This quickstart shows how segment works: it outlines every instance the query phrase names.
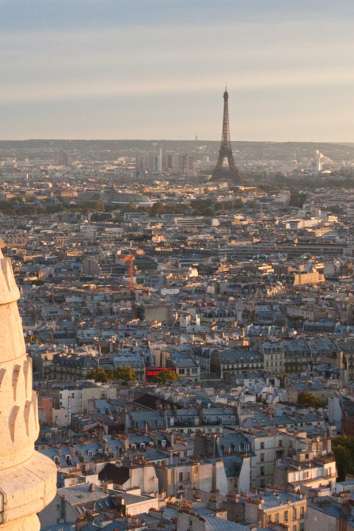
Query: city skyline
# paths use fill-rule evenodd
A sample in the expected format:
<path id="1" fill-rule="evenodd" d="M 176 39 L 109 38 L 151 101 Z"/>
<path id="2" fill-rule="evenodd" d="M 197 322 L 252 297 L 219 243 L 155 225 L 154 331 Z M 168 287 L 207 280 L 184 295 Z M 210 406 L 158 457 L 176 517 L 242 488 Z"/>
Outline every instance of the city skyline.
<path id="1" fill-rule="evenodd" d="M 351 28 L 354 17 L 354 7 L 349 1 L 341 0 L 334 6 L 329 2 L 283 2 L 279 7 L 275 1 L 264 2 L 257 0 L 248 3 L 235 1 L 169 1 L 168 5 L 160 0 L 133 3 L 121 0 L 58 2 L 3 0 L 0 4 L 2 15 L 0 23 L 0 50 L 3 75 L 0 90 L 0 139 L 51 138 L 92 138 L 191 139 L 220 140 L 220 95 L 226 81 L 232 97 L 230 111 L 232 140 L 312 141 L 354 142 L 354 120 L 351 110 L 354 106 L 354 74 L 351 68 L 354 44 Z"/>

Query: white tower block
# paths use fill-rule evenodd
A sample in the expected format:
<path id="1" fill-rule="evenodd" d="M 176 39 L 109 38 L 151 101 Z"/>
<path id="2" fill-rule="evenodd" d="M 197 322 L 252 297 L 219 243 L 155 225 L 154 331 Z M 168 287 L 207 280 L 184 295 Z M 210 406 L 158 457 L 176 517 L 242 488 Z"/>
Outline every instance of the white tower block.
<path id="1" fill-rule="evenodd" d="M 56 487 L 56 466 L 51 460 L 34 450 L 34 444 L 39 432 L 37 396 L 32 387 L 32 361 L 26 354 L 21 319 L 19 315 L 17 304 L 20 294 L 15 281 L 10 260 L 4 257 L 0 248 L 0 531 L 38 531 L 40 526 L 37 514 L 55 497 Z"/>

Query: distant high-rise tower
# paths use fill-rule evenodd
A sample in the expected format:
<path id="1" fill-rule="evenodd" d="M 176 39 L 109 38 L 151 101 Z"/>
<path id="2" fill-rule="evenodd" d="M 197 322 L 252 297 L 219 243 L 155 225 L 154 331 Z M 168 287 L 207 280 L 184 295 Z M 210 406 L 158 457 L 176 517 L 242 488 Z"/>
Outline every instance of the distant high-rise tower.
<path id="1" fill-rule="evenodd" d="M 224 103 L 223 117 L 222 138 L 217 163 L 213 172 L 212 177 L 213 180 L 225 181 L 229 181 L 236 185 L 240 184 L 240 179 L 239 172 L 235 164 L 232 151 L 230 135 L 229 114 L 228 101 L 230 97 L 226 88 L 223 95 Z"/>
<path id="2" fill-rule="evenodd" d="M 58 165 L 62 166 L 66 166 L 65 167 L 69 165 L 69 158 L 66 152 L 62 150 L 58 153 L 58 159 L 57 161 Z"/>
<path id="3" fill-rule="evenodd" d="M 22 326 L 17 304 L 20 294 L 15 282 L 10 260 L 4 257 L 0 249 L 0 432 L 1 436 L 0 449 L 0 531 L 38 531 L 40 526 L 37 514 L 54 498 L 56 491 L 56 466 L 50 459 L 34 450 L 34 444 L 39 432 L 37 396 L 32 387 L 32 368 L 31 359 L 26 354 Z"/>

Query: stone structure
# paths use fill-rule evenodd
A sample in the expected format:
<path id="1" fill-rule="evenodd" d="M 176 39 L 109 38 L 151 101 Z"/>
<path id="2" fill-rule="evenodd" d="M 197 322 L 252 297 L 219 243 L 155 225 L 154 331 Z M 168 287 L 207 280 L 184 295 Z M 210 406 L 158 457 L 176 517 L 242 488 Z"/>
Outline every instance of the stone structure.
<path id="1" fill-rule="evenodd" d="M 0 248 L 0 432 L 1 436 L 0 449 L 0 531 L 39 531 L 39 520 L 36 513 L 40 512 L 53 498 L 56 492 L 56 465 L 46 457 L 35 451 L 34 444 L 39 432 L 37 396 L 32 387 L 32 367 L 31 360 L 26 354 L 21 321 L 17 305 L 20 294 L 15 281 L 10 260 L 4 257 Z"/>

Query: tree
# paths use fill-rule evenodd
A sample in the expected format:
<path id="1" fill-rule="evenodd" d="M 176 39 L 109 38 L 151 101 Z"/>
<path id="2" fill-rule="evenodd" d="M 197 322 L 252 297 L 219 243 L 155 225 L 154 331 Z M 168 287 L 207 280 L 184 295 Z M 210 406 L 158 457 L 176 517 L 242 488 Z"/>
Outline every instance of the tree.
<path id="1" fill-rule="evenodd" d="M 191 202 L 191 204 L 192 210 L 194 215 L 199 216 L 211 216 L 215 215 L 215 204 L 209 199 L 196 199 Z"/>
<path id="2" fill-rule="evenodd" d="M 309 392 L 304 391 L 304 392 L 299 393 L 297 403 L 302 406 L 318 408 L 323 407 L 326 405 L 326 401 L 323 399 L 317 397 L 311 393 Z"/>
<path id="3" fill-rule="evenodd" d="M 122 368 L 118 368 L 114 369 L 113 374 L 113 378 L 117 380 L 122 380 L 126 382 L 131 381 L 135 381 L 136 379 L 136 370 L 130 367 L 120 367 Z"/>
<path id="4" fill-rule="evenodd" d="M 177 380 L 178 378 L 178 376 L 175 371 L 171 370 L 166 370 L 168 371 L 162 371 L 156 376 L 156 380 L 158 383 L 165 384 L 169 382 L 173 382 Z"/>
<path id="5" fill-rule="evenodd" d="M 95 201 L 93 206 L 95 211 L 96 210 L 102 212 L 106 211 L 105 210 L 105 204 L 101 199 L 97 199 L 99 200 Z"/>
<path id="6" fill-rule="evenodd" d="M 338 480 L 343 482 L 346 478 L 347 474 L 354 474 L 354 437 L 344 436 L 340 436 L 332 439 L 332 448 L 335 456 L 338 474 Z"/>
<path id="7" fill-rule="evenodd" d="M 108 380 L 108 375 L 106 370 L 102 368 L 98 368 L 91 370 L 88 376 L 90 379 L 94 379 L 96 381 L 94 382 L 106 383 Z"/>
<path id="8" fill-rule="evenodd" d="M 298 208 L 302 208 L 305 202 L 307 197 L 305 193 L 301 191 L 293 190 L 291 192 L 289 206 L 298 207 Z"/>

